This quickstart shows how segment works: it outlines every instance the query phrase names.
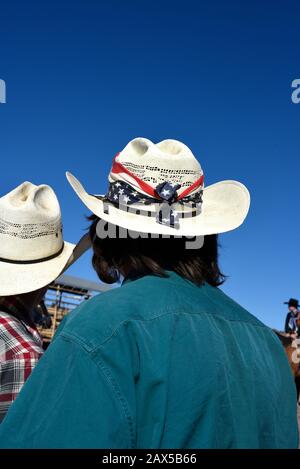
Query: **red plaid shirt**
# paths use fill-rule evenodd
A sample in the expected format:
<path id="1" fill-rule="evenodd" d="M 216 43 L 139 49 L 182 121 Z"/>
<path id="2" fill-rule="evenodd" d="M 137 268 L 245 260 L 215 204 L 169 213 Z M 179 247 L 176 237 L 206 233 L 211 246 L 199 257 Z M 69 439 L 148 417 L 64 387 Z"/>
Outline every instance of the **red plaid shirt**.
<path id="1" fill-rule="evenodd" d="M 10 405 L 15 400 L 23 385 L 37 363 L 43 353 L 42 344 L 42 340 L 34 325 L 29 318 L 29 314 L 24 313 L 25 309 L 17 296 L 13 298 L 7 299 L 1 298 L 0 305 L 0 422 L 2 421 Z"/>

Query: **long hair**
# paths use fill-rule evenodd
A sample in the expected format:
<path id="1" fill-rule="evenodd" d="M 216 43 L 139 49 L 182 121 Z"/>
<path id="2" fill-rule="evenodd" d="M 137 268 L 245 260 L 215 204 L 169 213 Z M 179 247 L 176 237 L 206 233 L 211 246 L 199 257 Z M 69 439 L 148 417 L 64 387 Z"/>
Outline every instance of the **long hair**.
<path id="1" fill-rule="evenodd" d="M 149 238 L 139 237 L 135 239 L 129 237 L 123 238 L 118 236 L 119 232 L 118 227 L 115 227 L 117 236 L 101 238 L 97 237 L 96 228 L 100 220 L 97 216 L 93 215 L 87 218 L 91 221 L 89 231 L 93 248 L 93 255 L 92 264 L 99 278 L 106 283 L 113 283 L 119 280 L 122 269 L 132 276 L 154 275 L 162 277 L 167 277 L 166 270 L 170 270 L 198 285 L 202 285 L 206 282 L 213 286 L 219 286 L 224 282 L 225 276 L 221 273 L 218 263 L 218 244 L 217 235 L 205 235 L 203 248 L 195 249 L 186 249 L 186 242 L 192 239 L 184 237 L 156 238 Z"/>

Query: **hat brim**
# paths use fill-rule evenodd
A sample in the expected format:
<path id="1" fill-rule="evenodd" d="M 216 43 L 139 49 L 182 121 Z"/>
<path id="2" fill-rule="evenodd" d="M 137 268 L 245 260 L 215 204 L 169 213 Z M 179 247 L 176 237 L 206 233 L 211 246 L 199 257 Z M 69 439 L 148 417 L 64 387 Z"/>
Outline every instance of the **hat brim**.
<path id="1" fill-rule="evenodd" d="M 3 261 L 0 262 L 0 296 L 6 296 L 17 295 L 37 290 L 46 286 L 51 283 L 68 268 L 90 247 L 89 236 L 85 234 L 77 245 L 65 241 L 63 250 L 58 256 L 46 261 L 27 264 L 5 262 Z"/>
<path id="2" fill-rule="evenodd" d="M 103 201 L 92 195 L 88 194 L 82 185 L 71 173 L 67 172 L 66 176 L 74 191 L 89 210 L 102 219 L 123 228 L 137 232 L 167 235 L 186 236 L 197 236 L 222 233 L 234 230 L 242 224 L 248 213 L 250 204 L 250 193 L 244 185 L 237 181 L 228 180 L 219 182 L 209 186 L 204 189 L 202 210 L 201 214 L 193 217 L 181 218 L 177 229 L 157 223 L 154 216 L 149 217 L 128 212 L 120 209 L 111 204 L 107 204 L 109 209 L 107 214 Z"/>

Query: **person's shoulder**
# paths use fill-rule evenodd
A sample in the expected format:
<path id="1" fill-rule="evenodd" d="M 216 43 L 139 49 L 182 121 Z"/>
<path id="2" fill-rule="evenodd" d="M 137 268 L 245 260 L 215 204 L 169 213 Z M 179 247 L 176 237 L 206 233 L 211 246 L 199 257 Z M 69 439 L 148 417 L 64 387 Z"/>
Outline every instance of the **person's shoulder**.
<path id="1" fill-rule="evenodd" d="M 100 294 L 84 302 L 67 316 L 64 321 L 63 327 L 60 327 L 56 337 L 65 336 L 87 343 L 93 342 L 99 344 L 104 343 L 109 338 L 113 336 L 121 327 L 129 322 L 133 323 L 145 321 L 157 320 L 163 316 L 174 314 L 184 309 L 188 312 L 192 311 L 191 304 L 188 308 L 186 299 L 190 293 L 185 292 L 184 285 L 187 281 L 172 273 L 162 277 L 151 275 L 146 275 L 142 277 L 130 280 L 126 280 L 121 287 L 115 288 Z"/>
<path id="2" fill-rule="evenodd" d="M 20 324 L 18 320 L 12 315 L 6 312 L 0 310 L 0 337 L 3 338 L 7 336 L 11 336 L 12 333 L 16 334 L 16 332 L 20 332 Z"/>
<path id="3" fill-rule="evenodd" d="M 42 347 L 35 343 L 35 342 L 25 327 L 21 324 L 19 320 L 12 315 L 6 312 L 0 311 L 0 353 L 1 361 L 6 360 L 22 360 L 39 358 L 43 352 Z"/>
<path id="4" fill-rule="evenodd" d="M 207 284 L 204 293 L 209 298 L 210 306 L 210 310 L 215 312 L 216 314 L 220 314 L 225 319 L 229 321 L 244 323 L 250 323 L 253 325 L 264 328 L 269 329 L 266 325 L 250 312 L 243 306 L 229 296 L 220 288 L 213 287 Z"/>
<path id="5" fill-rule="evenodd" d="M 100 344 L 106 341 L 110 337 L 125 323 L 129 321 L 142 320 L 146 314 L 154 313 L 155 309 L 150 298 L 149 287 L 151 291 L 151 297 L 155 296 L 156 289 L 153 284 L 154 279 L 147 276 L 125 284 L 120 287 L 114 288 L 98 295 L 82 303 L 65 318 L 63 325 L 59 329 L 56 338 L 62 336 L 76 339 L 87 344 Z"/>

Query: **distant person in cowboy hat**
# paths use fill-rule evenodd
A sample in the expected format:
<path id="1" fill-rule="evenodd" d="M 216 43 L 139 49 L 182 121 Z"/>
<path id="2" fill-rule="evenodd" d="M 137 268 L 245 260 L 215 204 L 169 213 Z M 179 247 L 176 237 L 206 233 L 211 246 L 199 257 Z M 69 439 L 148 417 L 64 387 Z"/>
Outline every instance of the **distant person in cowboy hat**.
<path id="1" fill-rule="evenodd" d="M 225 280 L 219 269 L 217 234 L 235 229 L 244 221 L 249 208 L 250 196 L 244 185 L 235 181 L 223 181 L 204 188 L 204 176 L 200 165 L 188 147 L 176 140 L 165 140 L 156 144 L 145 138 L 137 138 L 132 141 L 115 157 L 109 177 L 109 190 L 105 196 L 90 196 L 75 177 L 68 173 L 68 179 L 78 196 L 93 213 L 90 235 L 93 243 L 93 265 L 101 280 L 111 283 L 123 277 L 122 286 L 100 295 L 82 304 L 66 318 L 55 339 L 10 411 L 0 431 L 0 447 L 7 448 L 296 448 L 298 444 L 296 409 L 296 391 L 285 352 L 279 340 L 272 331 L 217 288 Z"/>
<path id="2" fill-rule="evenodd" d="M 0 199 L 0 422 L 2 421 L 8 409 L 17 396 L 42 354 L 42 340 L 35 326 L 33 319 L 34 310 L 42 299 L 47 289 L 47 285 L 56 279 L 78 256 L 82 249 L 82 244 L 77 246 L 63 241 L 61 216 L 59 203 L 52 188 L 46 185 L 37 186 L 29 182 L 25 182 Z"/>
<path id="3" fill-rule="evenodd" d="M 293 335 L 299 335 L 299 329 L 297 323 L 300 314 L 299 307 L 299 303 L 297 299 L 291 298 L 288 300 L 290 301 L 283 303 L 288 305 L 288 309 L 289 311 L 286 316 L 285 325 L 285 332 L 290 334 Z"/>

